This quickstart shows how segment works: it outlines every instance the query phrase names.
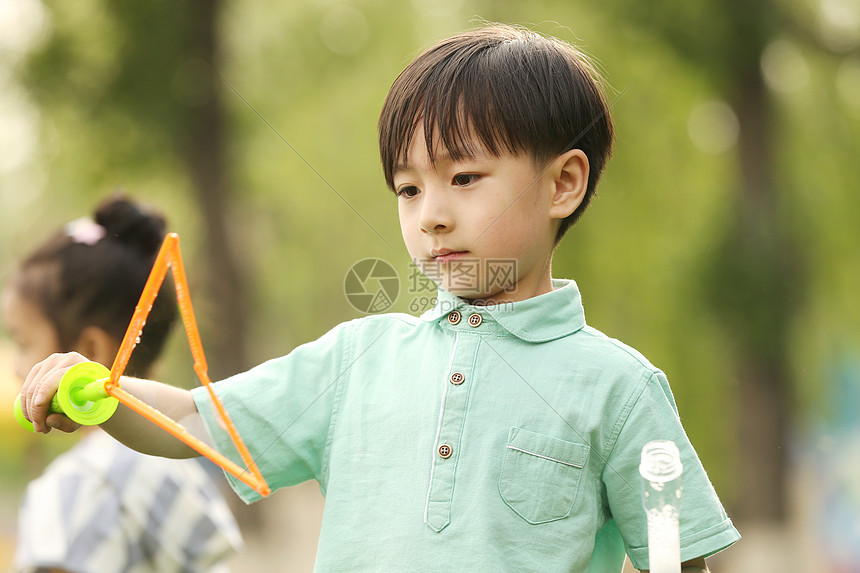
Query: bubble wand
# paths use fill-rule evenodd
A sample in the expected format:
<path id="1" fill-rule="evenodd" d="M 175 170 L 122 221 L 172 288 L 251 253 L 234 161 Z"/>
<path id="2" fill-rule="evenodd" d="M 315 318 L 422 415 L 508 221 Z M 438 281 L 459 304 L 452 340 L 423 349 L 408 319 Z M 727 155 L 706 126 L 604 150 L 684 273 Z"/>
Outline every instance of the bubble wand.
<path id="1" fill-rule="evenodd" d="M 146 418 L 216 464 L 263 496 L 267 496 L 271 491 L 218 396 L 214 392 L 208 374 L 208 368 L 191 302 L 187 281 L 179 247 L 179 236 L 173 232 L 165 237 L 112 366 L 110 370 L 95 362 L 87 362 L 75 365 L 66 372 L 51 403 L 51 411 L 65 414 L 74 421 L 83 425 L 98 425 L 109 419 L 120 403 Z M 177 301 L 194 363 L 194 370 L 202 384 L 207 390 L 219 420 L 226 430 L 246 467 L 243 468 L 189 432 L 179 423 L 121 388 L 120 380 L 135 347 L 169 268 L 172 272 Z M 21 425 L 33 431 L 33 426 L 22 414 L 19 395 L 15 403 L 15 416 Z"/>
<path id="2" fill-rule="evenodd" d="M 681 573 L 679 526 L 680 510 L 682 494 L 682 473 L 683 469 L 678 448 L 674 442 L 667 440 L 656 440 L 647 443 L 642 449 L 641 456 L 640 472 L 643 482 L 643 492 L 642 497 L 647 521 L 649 568 L 650 573 Z"/>

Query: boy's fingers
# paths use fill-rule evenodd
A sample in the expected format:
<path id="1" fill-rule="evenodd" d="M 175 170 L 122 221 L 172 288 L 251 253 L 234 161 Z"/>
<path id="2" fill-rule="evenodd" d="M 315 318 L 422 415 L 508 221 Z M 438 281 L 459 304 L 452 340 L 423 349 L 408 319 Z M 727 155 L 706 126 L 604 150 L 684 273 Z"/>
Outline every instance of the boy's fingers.
<path id="1" fill-rule="evenodd" d="M 82 355 L 75 353 L 54 354 L 32 368 L 25 381 L 21 394 L 21 406 L 25 417 L 32 422 L 37 432 L 48 433 L 51 428 L 46 422 L 51 401 L 65 372 L 73 365 L 86 360 Z M 57 428 L 67 431 L 73 431 L 77 427 L 74 422 L 62 415 L 52 419 Z"/>
<path id="2" fill-rule="evenodd" d="M 48 417 L 52 398 L 56 392 L 60 380 L 68 368 L 56 367 L 44 371 L 41 377 L 32 384 L 33 389 L 28 399 L 28 409 L 30 420 L 34 425 L 34 429 L 38 432 L 47 433 L 50 431 L 50 427 L 46 424 L 46 418 Z"/>
<path id="3" fill-rule="evenodd" d="M 37 364 L 31 368 L 22 386 L 20 394 L 22 411 L 26 419 L 30 420 L 29 410 L 29 406 L 31 402 L 30 397 L 32 394 L 35 382 L 40 379 L 44 363 L 44 361 Z"/>
<path id="4" fill-rule="evenodd" d="M 47 433 L 53 428 L 66 433 L 70 433 L 76 431 L 81 425 L 73 421 L 64 415 L 55 413 L 50 413 L 46 419 Z"/>
<path id="5" fill-rule="evenodd" d="M 47 360 L 36 364 L 29 372 L 21 390 L 21 406 L 24 417 L 35 424 L 38 410 L 32 411 L 37 402 L 35 394 L 39 387 L 41 381 L 49 369 L 46 363 Z"/>

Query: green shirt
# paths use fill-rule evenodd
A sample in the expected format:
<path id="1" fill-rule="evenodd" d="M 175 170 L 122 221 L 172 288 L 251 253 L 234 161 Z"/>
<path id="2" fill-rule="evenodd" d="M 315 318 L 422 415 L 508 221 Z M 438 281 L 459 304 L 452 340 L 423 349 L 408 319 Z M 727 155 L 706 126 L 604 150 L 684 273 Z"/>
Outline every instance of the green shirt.
<path id="1" fill-rule="evenodd" d="M 326 499 L 316 563 L 316 571 L 571 571 L 620 571 L 625 549 L 636 568 L 647 568 L 647 531 L 638 466 L 644 443 L 663 438 L 676 442 L 682 454 L 684 493 L 680 519 L 682 560 L 715 553 L 739 539 L 684 432 L 665 375 L 634 350 L 586 325 L 578 289 L 573 281 L 554 281 L 555 291 L 528 300 L 491 307 L 473 306 L 441 290 L 435 307 L 418 318 L 402 314 L 373 315 L 341 324 L 319 339 L 214 386 L 273 490 L 316 478 Z M 215 419 L 206 391 L 192 393 L 216 445 L 233 456 L 232 444 Z M 234 480 L 234 487 L 249 503 L 260 496 Z"/>

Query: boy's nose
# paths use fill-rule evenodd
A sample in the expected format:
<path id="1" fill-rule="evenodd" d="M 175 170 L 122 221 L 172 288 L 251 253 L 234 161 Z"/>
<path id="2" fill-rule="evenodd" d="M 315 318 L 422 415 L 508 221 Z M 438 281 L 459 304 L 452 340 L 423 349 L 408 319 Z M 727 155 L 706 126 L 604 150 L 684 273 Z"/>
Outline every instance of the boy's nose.
<path id="1" fill-rule="evenodd" d="M 450 229 L 453 223 L 450 211 L 445 201 L 442 193 L 433 191 L 426 189 L 423 194 L 418 223 L 421 231 L 425 233 L 434 234 L 446 231 Z"/>
<path id="2" fill-rule="evenodd" d="M 420 228 L 422 232 L 430 234 L 437 234 L 445 231 L 447 228 L 444 224 L 439 224 L 434 225 L 428 224 L 426 225 L 421 223 Z"/>

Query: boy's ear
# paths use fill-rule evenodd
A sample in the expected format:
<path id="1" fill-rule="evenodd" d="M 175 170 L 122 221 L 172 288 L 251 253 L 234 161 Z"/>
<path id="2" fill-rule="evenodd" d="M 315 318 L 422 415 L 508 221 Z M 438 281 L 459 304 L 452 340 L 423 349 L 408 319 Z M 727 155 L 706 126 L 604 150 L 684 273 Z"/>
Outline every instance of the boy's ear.
<path id="1" fill-rule="evenodd" d="M 110 368 L 112 364 L 119 347 L 117 342 L 114 337 L 109 334 L 103 329 L 97 326 L 87 326 L 80 334 L 76 342 L 74 350 L 85 356 L 89 359 L 102 364 Z"/>
<path id="2" fill-rule="evenodd" d="M 563 219 L 572 214 L 579 206 L 584 198 L 587 189 L 589 172 L 589 160 L 583 151 L 579 149 L 573 149 L 558 156 L 551 164 L 548 173 L 552 176 L 553 192 L 550 214 L 551 218 Z"/>

